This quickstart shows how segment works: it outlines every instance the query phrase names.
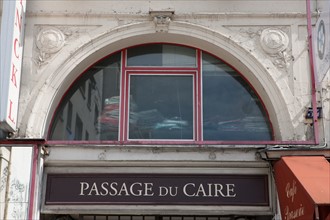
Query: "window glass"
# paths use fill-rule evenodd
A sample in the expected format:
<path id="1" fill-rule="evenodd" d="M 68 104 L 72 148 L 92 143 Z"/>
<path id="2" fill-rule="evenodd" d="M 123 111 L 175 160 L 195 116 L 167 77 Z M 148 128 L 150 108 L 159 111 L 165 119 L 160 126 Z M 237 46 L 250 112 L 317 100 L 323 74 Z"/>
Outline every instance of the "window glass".
<path id="1" fill-rule="evenodd" d="M 77 113 L 76 117 L 75 128 L 75 135 L 74 139 L 77 140 L 82 140 L 83 138 L 83 124 L 81 119 Z"/>
<path id="2" fill-rule="evenodd" d="M 130 77 L 129 122 L 129 139 L 193 139 L 193 75 L 133 75 Z"/>
<path id="3" fill-rule="evenodd" d="M 271 140 L 271 135 L 268 120 L 263 110 L 262 105 L 252 89 L 245 81 L 242 76 L 229 66 L 213 56 L 203 53 L 203 59 L 202 63 L 203 75 L 203 136 L 204 140 Z"/>
<path id="4" fill-rule="evenodd" d="M 55 113 L 49 132 L 48 140 L 93 140 L 126 141 L 140 140 L 151 141 L 187 140 L 194 141 L 255 141 L 272 140 L 272 127 L 261 101 L 253 89 L 239 73 L 227 64 L 212 55 L 197 50 L 201 55 L 201 62 L 196 62 L 196 50 L 191 48 L 173 45 L 154 44 L 140 46 L 127 49 L 127 62 L 121 62 L 121 51 L 103 59 L 95 64 L 80 76 L 67 92 Z M 122 63 L 129 63 L 130 67 L 121 69 Z"/>
<path id="5" fill-rule="evenodd" d="M 72 116 L 73 106 L 71 101 L 69 101 L 67 105 L 67 112 L 66 125 L 66 129 L 70 132 L 71 132 L 72 120 Z"/>
<path id="6" fill-rule="evenodd" d="M 191 48 L 173 45 L 155 44 L 150 45 L 144 45 L 137 47 L 129 48 L 127 51 L 127 65 L 130 66 L 176 66 L 187 67 L 196 66 L 196 50 Z"/>
<path id="7" fill-rule="evenodd" d="M 86 129 L 85 133 L 88 134 L 84 139 L 93 140 L 118 140 L 119 105 L 120 81 L 120 53 L 117 53 L 99 62 L 86 71 L 74 84 L 63 99 L 62 103 L 56 113 L 50 133 L 50 139 L 57 140 L 72 140 L 70 139 L 83 140 L 82 129 Z M 69 113 L 60 120 L 64 108 Z M 84 91 L 85 85 L 88 85 L 87 97 L 86 99 Z M 74 117 L 76 120 L 75 125 L 71 126 L 71 122 Z M 79 118 L 75 116 L 79 114 Z M 70 132 L 66 132 L 69 128 Z"/>

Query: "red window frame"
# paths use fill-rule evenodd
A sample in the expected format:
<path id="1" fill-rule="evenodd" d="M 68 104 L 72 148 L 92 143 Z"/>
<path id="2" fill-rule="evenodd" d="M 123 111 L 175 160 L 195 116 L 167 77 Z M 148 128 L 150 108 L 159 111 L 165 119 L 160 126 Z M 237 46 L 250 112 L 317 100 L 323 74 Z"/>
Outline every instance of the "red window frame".
<path id="1" fill-rule="evenodd" d="M 246 145 L 247 144 L 268 144 L 277 143 L 273 139 L 274 135 L 271 122 L 270 123 L 270 127 L 272 134 L 272 139 L 263 141 L 251 140 L 203 140 L 203 117 L 202 76 L 202 55 L 203 51 L 199 49 L 195 48 L 196 54 L 196 66 L 192 67 L 184 67 L 150 66 L 145 67 L 135 66 L 127 66 L 127 48 L 120 51 L 121 55 L 120 88 L 120 114 L 118 136 L 118 140 L 99 140 L 77 141 L 72 141 L 68 140 L 60 141 L 55 140 L 47 141 L 50 144 L 67 144 L 71 143 L 84 144 L 110 144 L 119 145 L 123 144 L 127 145 L 144 144 L 151 144 L 155 145 L 160 144 L 164 144 L 168 145 L 175 144 L 186 145 L 184 144 L 199 145 L 213 145 L 236 144 Z M 129 76 L 133 74 L 150 74 L 154 75 L 167 74 L 171 74 L 175 75 L 180 73 L 193 75 L 194 89 L 193 93 L 194 101 L 194 136 L 192 140 L 178 140 L 140 139 L 137 140 L 128 138 L 128 115 L 129 111 L 127 111 L 129 90 Z M 264 104 L 256 92 L 256 94 L 264 107 Z M 268 118 L 269 118 L 266 107 L 265 109 Z M 54 119 L 53 119 L 50 126 L 51 128 Z M 251 84 L 247 81 L 249 85 L 253 88 Z M 231 68 L 235 69 L 232 65 Z"/>
<path id="2" fill-rule="evenodd" d="M 120 112 L 119 137 L 119 142 L 140 142 L 148 144 L 149 143 L 159 142 L 166 143 L 172 143 L 193 142 L 193 143 L 202 141 L 202 120 L 201 113 L 202 109 L 201 86 L 201 50 L 196 50 L 196 66 L 194 67 L 150 67 L 143 67 L 127 66 L 127 49 L 122 51 L 122 59 L 121 82 L 121 90 L 120 95 L 121 101 Z M 163 140 L 159 139 L 155 140 L 153 139 L 149 140 L 149 139 L 136 140 L 128 138 L 129 134 L 128 132 L 129 128 L 128 121 L 129 91 L 130 81 L 129 77 L 132 75 L 191 75 L 193 78 L 193 119 L 193 140 Z"/>

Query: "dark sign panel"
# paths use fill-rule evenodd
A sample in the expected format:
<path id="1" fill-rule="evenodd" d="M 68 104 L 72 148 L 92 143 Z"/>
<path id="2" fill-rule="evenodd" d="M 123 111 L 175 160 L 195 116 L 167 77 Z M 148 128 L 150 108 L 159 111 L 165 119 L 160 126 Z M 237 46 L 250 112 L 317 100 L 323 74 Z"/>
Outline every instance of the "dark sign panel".
<path id="1" fill-rule="evenodd" d="M 260 206 L 269 206 L 268 175 L 218 175 L 162 174 L 47 174 L 47 180 L 45 204 L 48 205 L 69 204 L 73 205 L 96 204 L 109 204 L 113 205 L 120 204 L 149 205 L 237 205 Z"/>

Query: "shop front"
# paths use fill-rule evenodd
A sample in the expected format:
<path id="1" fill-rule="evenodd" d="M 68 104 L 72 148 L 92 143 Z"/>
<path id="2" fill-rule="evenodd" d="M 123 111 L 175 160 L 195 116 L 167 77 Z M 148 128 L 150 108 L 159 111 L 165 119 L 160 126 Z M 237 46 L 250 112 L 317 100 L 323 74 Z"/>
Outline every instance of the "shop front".
<path id="1" fill-rule="evenodd" d="M 273 129 L 263 103 L 255 90 L 237 70 L 215 56 L 199 49 L 182 45 L 163 43 L 154 43 L 134 46 L 108 55 L 85 70 L 73 83 L 62 98 L 56 109 L 49 128 L 47 146 L 49 153 L 45 156 L 42 189 L 41 211 L 43 219 L 58 218 L 66 215 L 73 219 L 102 219 L 147 217 L 152 218 L 181 218 L 254 219 L 272 219 L 276 211 L 273 177 L 268 162 L 256 158 L 257 148 L 230 147 L 224 152 L 219 148 L 211 145 L 220 141 L 227 142 L 256 143 L 260 141 L 273 141 Z"/>
<path id="2" fill-rule="evenodd" d="M 320 98 L 315 91 L 314 72 L 310 68 L 312 44 L 307 44 L 306 18 L 310 11 L 306 12 L 306 2 L 289 1 L 285 7 L 273 1 L 190 1 L 172 1 L 78 1 L 29 1 L 27 5 L 21 85 L 17 123 L 18 129 L 3 130 L 0 151 L 7 154 L 1 158 L 1 188 L 0 195 L 2 203 L 12 195 L 8 205 L 0 207 L 6 217 L 48 220 L 296 220 L 299 215 L 329 220 L 328 201 L 315 198 L 299 177 L 300 170 L 282 165 L 288 163 L 287 155 L 292 148 L 314 149 L 328 160 L 326 137 L 327 124 L 320 124 L 329 117 L 325 114 L 330 92 L 328 85 L 320 85 Z M 285 149 L 279 157 L 266 157 L 280 149 Z M 321 179 L 322 189 L 328 185 Z M 323 134 L 325 143 L 319 146 Z M 295 150 L 294 157 L 302 152 Z M 26 176 L 19 175 L 23 169 Z M 322 152 L 316 150 L 322 147 Z"/>
<path id="3" fill-rule="evenodd" d="M 86 168 L 72 168 L 63 173 L 63 169 L 55 168 L 46 169 L 45 175 L 44 194 L 42 204 L 42 213 L 49 213 L 44 217 L 55 216 L 50 214 L 59 213 L 63 215 L 70 215 L 74 219 L 78 216 L 82 219 L 112 219 L 116 216 L 123 218 L 130 216 L 134 219 L 139 216 L 167 218 L 171 217 L 181 218 L 196 217 L 203 218 L 212 216 L 218 219 L 252 219 L 272 219 L 274 206 L 273 188 L 267 167 L 259 168 L 257 172 L 242 168 L 236 169 L 184 167 L 178 163 L 176 167 L 140 167 L 94 168 L 98 173 L 91 172 L 91 168 L 86 174 Z"/>

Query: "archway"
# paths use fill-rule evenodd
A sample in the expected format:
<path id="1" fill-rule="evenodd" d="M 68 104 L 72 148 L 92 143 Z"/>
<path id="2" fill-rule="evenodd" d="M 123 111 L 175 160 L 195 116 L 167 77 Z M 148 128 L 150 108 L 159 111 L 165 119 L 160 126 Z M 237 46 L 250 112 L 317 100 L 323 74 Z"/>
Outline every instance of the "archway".
<path id="1" fill-rule="evenodd" d="M 43 73 L 50 73 L 45 81 L 40 81 L 38 90 L 41 91 L 33 101 L 33 105 L 32 110 L 29 114 L 26 131 L 26 136 L 45 138 L 48 127 L 55 110 L 66 90 L 79 75 L 92 64 L 106 55 L 124 48 L 139 44 L 160 42 L 167 43 L 173 43 L 200 48 L 221 58 L 243 74 L 246 79 L 251 83 L 263 101 L 272 121 L 276 140 L 286 139 L 291 136 L 292 128 L 288 128 L 288 124 L 282 122 L 290 117 L 289 113 L 285 110 L 286 102 L 283 95 L 288 85 L 277 85 L 260 61 L 259 61 L 232 39 L 232 36 L 224 31 L 224 33 L 218 33 L 201 26 L 183 22 L 171 22 L 167 32 L 156 32 L 155 27 L 153 22 L 142 22 L 119 27 L 115 29 L 109 30 L 105 27 L 101 27 L 89 35 L 81 38 L 73 43 L 63 48 L 49 65 L 44 69 Z"/>

